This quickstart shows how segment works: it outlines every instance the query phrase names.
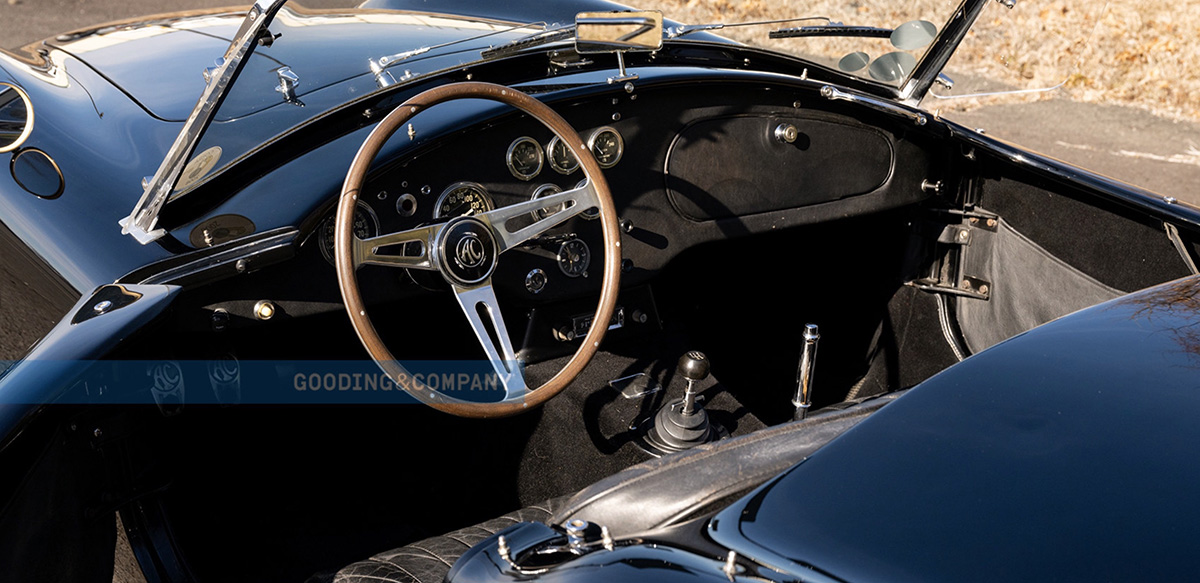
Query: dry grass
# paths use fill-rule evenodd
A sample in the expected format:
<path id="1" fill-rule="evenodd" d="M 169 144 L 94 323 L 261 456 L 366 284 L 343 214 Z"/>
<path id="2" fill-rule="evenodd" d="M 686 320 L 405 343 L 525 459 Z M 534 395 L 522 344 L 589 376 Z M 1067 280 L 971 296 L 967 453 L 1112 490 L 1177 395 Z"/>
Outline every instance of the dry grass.
<path id="1" fill-rule="evenodd" d="M 1020 0 L 1011 11 L 994 2 L 987 8 L 947 69 L 947 73 L 962 76 L 956 95 L 989 86 L 970 81 L 981 78 L 1013 88 L 1050 87 L 1066 81 L 1060 91 L 1020 99 L 1036 99 L 1056 96 L 1095 103 L 1135 106 L 1169 118 L 1200 121 L 1200 3 L 1195 0 L 1112 0 L 1105 2 Z M 944 0 L 810 0 L 650 0 L 637 3 L 645 8 L 661 10 L 670 17 L 686 23 L 723 22 L 784 18 L 800 15 L 821 15 L 850 24 L 893 26 L 918 17 L 940 24 L 958 3 Z M 866 50 L 874 57 L 890 49 L 866 39 L 807 39 L 788 45 L 766 39 L 766 27 L 727 29 L 721 33 L 746 43 L 807 54 L 817 51 L 830 59 L 853 50 Z"/>

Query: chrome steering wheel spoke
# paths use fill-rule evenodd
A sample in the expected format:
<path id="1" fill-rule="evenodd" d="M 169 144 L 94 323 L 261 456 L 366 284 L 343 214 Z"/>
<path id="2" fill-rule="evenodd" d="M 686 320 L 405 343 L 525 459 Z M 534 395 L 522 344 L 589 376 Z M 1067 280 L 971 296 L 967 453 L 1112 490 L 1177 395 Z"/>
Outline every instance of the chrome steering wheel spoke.
<path id="1" fill-rule="evenodd" d="M 500 311 L 490 279 L 476 286 L 467 287 L 453 284 L 455 297 L 467 318 L 488 359 L 505 390 L 504 402 L 521 399 L 530 392 L 525 381 L 522 364 L 517 358 Z"/>
<path id="2" fill-rule="evenodd" d="M 437 270 L 430 251 L 444 225 L 432 225 L 365 239 L 361 239 L 356 236 L 352 239 L 353 262 L 355 267 L 365 264 L 391 266 L 422 270 Z M 381 253 L 384 248 L 392 248 L 401 254 Z M 406 254 L 415 245 L 420 245 L 417 254 Z"/>
<path id="3" fill-rule="evenodd" d="M 599 199 L 590 179 L 581 186 L 559 193 L 511 205 L 477 215 L 489 223 L 496 235 L 498 250 L 502 253 L 546 232 L 584 211 L 599 206 Z M 508 225 L 519 219 L 526 219 L 533 214 L 539 216 L 531 223 L 511 230 Z"/>

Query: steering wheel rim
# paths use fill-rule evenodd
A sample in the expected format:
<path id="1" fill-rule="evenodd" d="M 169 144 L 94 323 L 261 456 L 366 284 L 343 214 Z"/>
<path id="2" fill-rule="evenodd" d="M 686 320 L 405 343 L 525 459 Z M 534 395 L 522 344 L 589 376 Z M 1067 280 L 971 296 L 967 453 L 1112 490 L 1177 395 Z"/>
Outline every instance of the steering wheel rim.
<path id="1" fill-rule="evenodd" d="M 337 205 L 335 221 L 335 264 L 340 291 L 354 330 L 370 356 L 397 386 L 433 408 L 458 416 L 484 418 L 512 415 L 538 406 L 559 393 L 576 378 L 596 352 L 608 326 L 593 325 L 568 363 L 552 378 L 533 391 L 524 386 L 523 372 L 516 359 L 490 283 L 497 257 L 505 251 L 556 226 L 592 206 L 599 209 L 604 255 L 601 293 L 593 322 L 607 322 L 613 317 L 619 286 L 621 255 L 618 221 L 610 192 L 599 165 L 576 131 L 551 108 L 522 92 L 496 84 L 477 82 L 460 82 L 436 87 L 414 96 L 387 115 L 363 142 L 349 169 Z M 450 221 L 363 240 L 353 235 L 353 219 L 358 196 L 372 162 L 390 137 L 418 113 L 442 102 L 472 98 L 503 102 L 531 116 L 552 131 L 575 155 L 586 178 L 585 184 L 565 192 Z M 389 265 L 440 272 L 448 282 L 506 390 L 503 401 L 482 403 L 461 400 L 430 388 L 401 365 L 386 347 L 369 318 L 354 274 L 361 264 Z M 512 232 L 507 224 L 517 217 L 542 208 L 550 214 Z M 387 255 L 380 252 L 384 247 L 409 249 L 412 242 L 421 242 L 419 255 Z M 492 335 L 486 324 L 493 324 Z"/>

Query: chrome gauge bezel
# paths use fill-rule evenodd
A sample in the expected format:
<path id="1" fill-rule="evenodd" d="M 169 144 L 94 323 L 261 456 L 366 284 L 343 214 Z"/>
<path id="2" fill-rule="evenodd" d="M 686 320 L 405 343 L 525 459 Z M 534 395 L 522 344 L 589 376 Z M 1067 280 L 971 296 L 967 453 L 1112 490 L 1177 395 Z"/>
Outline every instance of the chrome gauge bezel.
<path id="1" fill-rule="evenodd" d="M 581 277 L 587 277 L 587 271 L 590 266 L 591 253 L 590 248 L 584 240 L 577 238 L 572 238 L 562 243 L 559 248 L 556 254 L 556 262 L 561 272 L 568 277 L 574 278 Z M 563 254 L 567 247 L 576 243 L 581 246 L 582 250 L 579 270 L 576 274 L 570 271 L 564 261 Z"/>
<path id="2" fill-rule="evenodd" d="M 600 167 L 606 169 L 614 167 L 621 159 L 623 155 L 625 147 L 623 136 L 614 128 L 610 126 L 603 126 L 593 131 L 587 141 L 588 150 L 592 153 Z M 617 153 L 614 159 L 606 163 L 602 161 L 600 156 L 596 154 L 595 147 L 596 139 L 605 132 L 610 132 L 616 137 L 617 143 Z"/>
<path id="3" fill-rule="evenodd" d="M 18 98 L 22 100 L 26 109 L 26 122 L 21 132 L 15 140 L 11 143 L 0 147 L 0 153 L 4 153 L 17 150 L 26 142 L 32 133 L 35 121 L 35 113 L 31 98 L 24 89 L 12 83 L 4 82 L 0 82 L 0 86 L 16 91 Z"/>
<path id="4" fill-rule="evenodd" d="M 508 148 L 505 159 L 508 168 L 514 177 L 524 181 L 529 181 L 539 175 L 544 165 L 544 157 L 541 144 L 531 137 L 523 136 L 513 141 Z M 517 148 L 523 143 L 528 143 L 532 144 L 537 155 L 537 161 L 536 168 L 530 173 L 523 173 L 517 168 L 517 164 L 514 158 Z"/>
<path id="5" fill-rule="evenodd" d="M 433 219 L 450 218 L 442 214 L 442 205 L 450 194 L 459 189 L 464 188 L 471 188 L 477 192 L 485 203 L 486 208 L 483 212 L 492 211 L 495 207 L 494 202 L 488 190 L 479 183 L 467 181 L 461 181 L 452 184 L 442 191 L 436 200 L 433 210 Z"/>
<path id="6" fill-rule="evenodd" d="M 531 201 L 548 196 L 561 193 L 563 189 L 557 185 L 552 183 L 545 183 L 537 187 L 533 192 L 530 198 Z M 547 218 L 551 213 L 546 213 L 544 209 L 537 209 L 529 213 L 535 221 L 541 220 Z"/>
<path id="7" fill-rule="evenodd" d="M 555 164 L 553 150 L 556 145 L 563 142 L 557 135 L 547 144 L 545 151 L 546 155 L 550 167 L 559 174 L 570 175 L 579 169 L 580 164 L 578 160 L 573 154 L 569 148 L 566 149 L 566 153 L 571 154 L 571 158 L 573 163 L 570 168 L 561 168 Z"/>
<path id="8" fill-rule="evenodd" d="M 334 236 L 333 229 L 336 216 L 331 214 L 319 226 L 317 236 L 319 248 L 323 256 L 330 265 L 336 266 L 334 255 Z M 356 220 L 360 214 L 367 219 L 368 230 L 372 231 L 367 238 L 377 237 L 380 232 L 380 223 L 378 217 L 373 208 L 361 201 L 357 201 L 355 210 Z"/>

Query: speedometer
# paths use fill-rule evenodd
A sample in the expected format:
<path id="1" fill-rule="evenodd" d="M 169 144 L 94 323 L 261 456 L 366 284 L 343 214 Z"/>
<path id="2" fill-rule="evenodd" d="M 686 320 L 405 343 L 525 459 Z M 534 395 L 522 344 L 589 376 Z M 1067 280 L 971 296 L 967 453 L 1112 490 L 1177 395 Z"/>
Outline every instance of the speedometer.
<path id="1" fill-rule="evenodd" d="M 352 227 L 354 236 L 360 239 L 366 239 L 378 236 L 379 232 L 379 221 L 373 210 L 361 201 L 357 203 Z M 318 232 L 318 242 L 322 255 L 331 265 L 335 265 L 334 252 L 335 230 L 336 216 L 331 215 L 322 222 Z"/>
<path id="2" fill-rule="evenodd" d="M 472 182 L 461 182 L 450 185 L 437 199 L 434 211 L 434 218 L 450 218 L 487 212 L 494 208 L 492 200 L 486 189 L 482 185 Z"/>

